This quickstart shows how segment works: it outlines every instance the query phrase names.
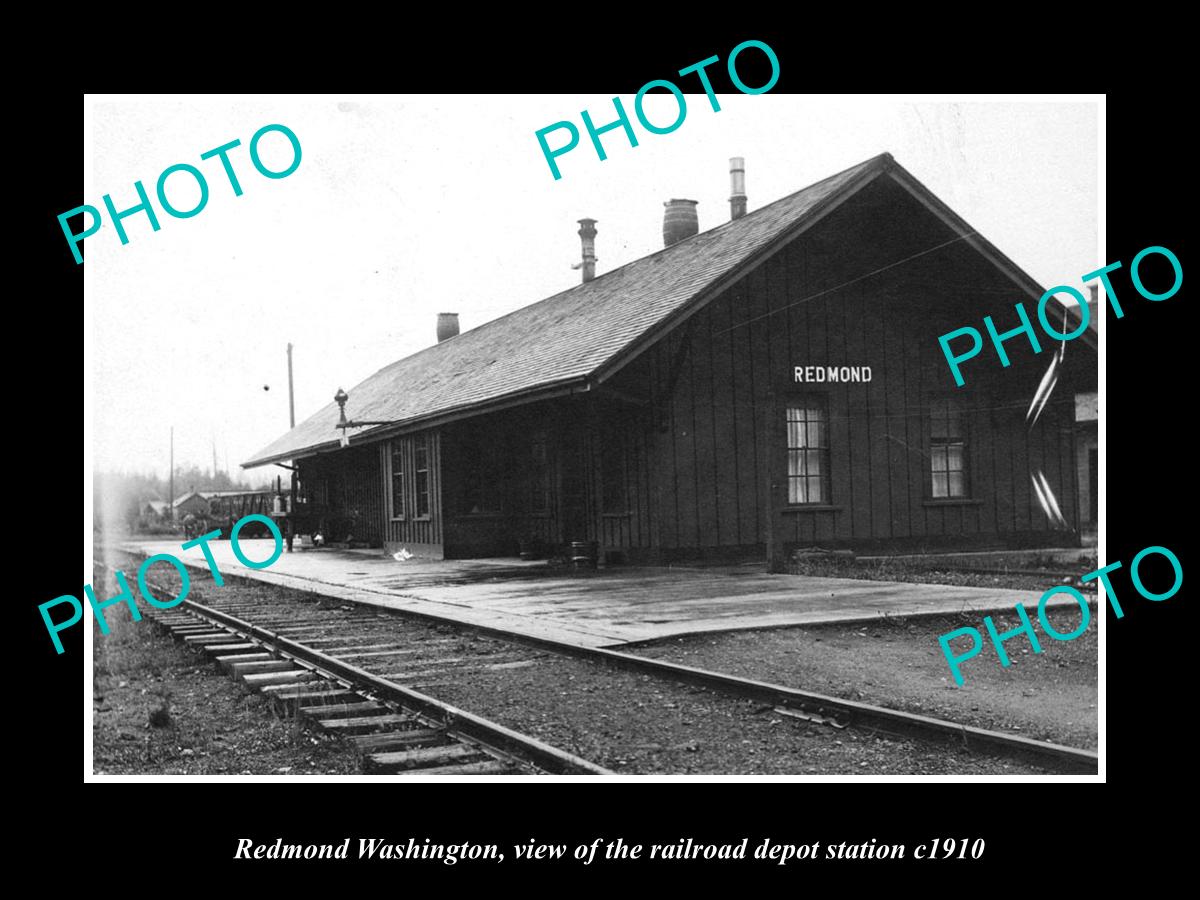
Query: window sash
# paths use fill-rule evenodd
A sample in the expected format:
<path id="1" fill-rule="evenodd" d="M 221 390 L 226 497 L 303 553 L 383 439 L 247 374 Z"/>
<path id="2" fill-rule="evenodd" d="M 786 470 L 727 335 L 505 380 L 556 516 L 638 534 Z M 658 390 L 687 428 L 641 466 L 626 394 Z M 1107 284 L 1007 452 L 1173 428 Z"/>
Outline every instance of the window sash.
<path id="1" fill-rule="evenodd" d="M 406 513 L 404 478 L 403 445 L 399 442 L 395 442 L 392 446 L 390 457 L 391 494 L 391 519 L 405 519 Z"/>
<path id="2" fill-rule="evenodd" d="M 415 511 L 418 518 L 428 517 L 430 513 L 429 492 L 428 436 L 421 436 L 414 441 L 414 465 L 416 498 Z"/>
<path id="3" fill-rule="evenodd" d="M 788 485 L 788 505 L 826 504 L 831 503 L 828 420 L 825 402 L 815 400 L 804 400 L 788 406 L 786 415 L 787 433 Z"/>
<path id="4" fill-rule="evenodd" d="M 968 497 L 966 430 L 963 413 L 957 401 L 947 398 L 933 400 L 930 405 L 930 454 L 931 496 L 935 499 L 959 499 Z"/>

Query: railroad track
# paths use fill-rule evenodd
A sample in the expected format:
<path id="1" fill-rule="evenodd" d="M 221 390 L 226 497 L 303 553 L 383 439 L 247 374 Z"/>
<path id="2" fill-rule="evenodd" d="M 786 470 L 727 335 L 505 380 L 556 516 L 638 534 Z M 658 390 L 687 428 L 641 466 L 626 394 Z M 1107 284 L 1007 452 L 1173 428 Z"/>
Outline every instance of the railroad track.
<path id="1" fill-rule="evenodd" d="M 179 640 L 209 656 L 230 673 L 294 713 L 307 718 L 323 730 L 346 737 L 358 747 L 368 772 L 429 776 L 573 774 L 602 775 L 615 773 L 568 753 L 355 666 L 346 657 L 373 654 L 352 643 L 344 656 L 335 656 L 225 613 L 188 600 L 170 611 L 149 609 L 142 614 Z M 170 590 L 151 583 L 152 590 Z"/>
<path id="2" fill-rule="evenodd" d="M 998 757 L 1029 762 L 1059 772 L 1092 774 L 1098 770 L 1098 755 L 1094 752 L 894 709 L 692 667 L 617 650 L 588 647 L 446 619 L 422 612 L 381 608 L 320 596 L 316 602 L 281 599 L 232 600 L 218 594 L 212 608 L 188 601 L 168 613 L 157 613 L 162 622 L 193 629 L 189 643 L 205 645 L 201 624 L 228 631 L 212 647 L 215 652 L 233 643 L 248 644 L 238 652 L 267 654 L 266 658 L 240 660 L 240 664 L 267 663 L 260 671 L 246 670 L 247 681 L 261 683 L 282 699 L 307 692 L 287 674 L 307 668 L 342 686 L 328 690 L 358 690 L 364 699 L 352 701 L 376 703 L 369 715 L 407 714 L 468 723 L 477 718 L 416 691 L 467 679 L 479 679 L 504 668 L 537 666 L 544 660 L 566 656 L 754 700 L 780 714 L 836 729 L 852 728 L 957 746 Z M 590 763 L 540 744 L 541 752 L 560 755 L 532 763 L 547 772 L 609 773 Z M 477 743 L 504 752 L 506 741 L 481 729 Z M 493 762 L 534 758 L 517 742 L 508 757 L 492 756 Z M 395 766 L 386 753 L 403 751 L 380 750 L 372 765 Z M 539 743 L 481 719 L 477 720 L 516 739 Z M 406 620 L 416 620 L 426 626 L 415 630 L 396 626 Z M 409 713 L 388 713 L 389 704 L 410 709 Z M 321 716 L 320 711 L 300 705 L 301 714 Z M 172 587 L 162 586 L 160 596 L 172 596 Z M 187 616 L 192 621 L 170 620 L 171 616 Z M 478 636 L 477 646 L 463 646 Z M 364 717 L 338 712 L 348 719 Z M 485 770 L 500 773 L 498 765 Z"/>

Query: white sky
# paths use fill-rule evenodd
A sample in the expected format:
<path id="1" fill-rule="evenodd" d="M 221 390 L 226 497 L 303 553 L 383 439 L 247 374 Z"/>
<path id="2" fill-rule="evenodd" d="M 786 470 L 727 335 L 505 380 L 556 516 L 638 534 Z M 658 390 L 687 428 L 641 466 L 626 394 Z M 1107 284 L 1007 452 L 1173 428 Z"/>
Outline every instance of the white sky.
<path id="1" fill-rule="evenodd" d="M 108 192 L 119 211 L 137 203 L 132 183 L 139 178 L 152 198 L 159 173 L 176 162 L 196 165 L 209 180 L 209 205 L 192 219 L 173 219 L 154 202 L 162 230 L 153 233 L 143 213 L 124 220 L 131 242 L 122 247 L 110 221 L 85 243 L 85 278 L 91 350 L 85 393 L 91 394 L 95 468 L 167 474 L 168 429 L 174 425 L 176 464 L 210 467 L 214 434 L 220 466 L 240 477 L 239 464 L 287 429 L 286 343 L 295 344 L 296 419 L 301 422 L 343 388 L 352 387 L 383 366 L 433 343 L 437 312 L 459 312 L 463 331 L 578 283 L 578 218 L 597 218 L 598 274 L 661 248 L 662 202 L 675 196 L 698 200 L 701 231 L 728 220 L 729 156 L 744 156 L 750 211 L 885 150 L 1040 283 L 1079 285 L 1079 276 L 1108 262 L 1097 255 L 1097 112 L 1096 103 L 913 102 L 879 99 L 768 95 L 719 95 L 722 111 L 714 113 L 703 94 L 688 95 L 688 118 L 672 135 L 650 135 L 633 120 L 640 144 L 632 149 L 619 129 L 602 136 L 609 159 L 598 161 L 578 115 L 587 108 L 598 126 L 613 119 L 611 95 L 210 98 L 92 98 L 84 201 L 101 209 Z M 247 154 L 251 134 L 271 122 L 290 126 L 304 148 L 301 166 L 288 178 L 269 181 L 254 169 Z M 554 181 L 533 132 L 565 118 L 582 130 L 580 146 L 557 159 L 564 177 Z M 243 142 L 230 155 L 245 194 L 235 198 L 217 159 L 201 162 L 199 154 L 236 138 Z M 273 133 L 260 144 L 265 164 L 281 170 L 291 158 L 286 139 Z M 199 196 L 186 174 L 171 176 L 168 197 L 183 210 Z M 646 106 L 650 121 L 666 124 L 675 118 L 674 99 L 665 94 Z M 283 470 L 267 467 L 248 472 L 255 481 Z M 621 96 L 632 118 L 633 97 Z"/>

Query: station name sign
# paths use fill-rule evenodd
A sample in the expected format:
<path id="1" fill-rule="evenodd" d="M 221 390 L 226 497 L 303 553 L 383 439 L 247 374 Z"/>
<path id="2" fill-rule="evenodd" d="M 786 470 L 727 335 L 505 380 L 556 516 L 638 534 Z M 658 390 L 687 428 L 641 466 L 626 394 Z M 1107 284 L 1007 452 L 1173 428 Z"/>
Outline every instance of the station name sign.
<path id="1" fill-rule="evenodd" d="M 795 382 L 835 383 L 868 382 L 872 381 L 872 372 L 870 366 L 797 366 L 793 369 Z"/>

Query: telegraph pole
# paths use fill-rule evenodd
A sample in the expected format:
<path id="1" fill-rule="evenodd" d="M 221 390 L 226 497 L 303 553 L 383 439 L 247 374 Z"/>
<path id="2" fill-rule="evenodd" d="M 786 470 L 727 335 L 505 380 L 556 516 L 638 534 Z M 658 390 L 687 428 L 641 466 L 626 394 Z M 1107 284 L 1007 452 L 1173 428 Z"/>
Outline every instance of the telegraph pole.
<path id="1" fill-rule="evenodd" d="M 292 353 L 293 345 L 289 342 L 287 346 L 288 374 L 289 396 L 289 424 L 290 428 L 295 428 L 294 398 Z"/>
<path id="2" fill-rule="evenodd" d="M 290 477 L 290 491 L 287 505 L 286 534 L 286 548 L 289 553 L 293 552 L 294 536 L 294 525 L 291 514 L 296 501 L 298 482 L 294 459 Z M 288 379 L 289 393 L 289 426 L 294 429 L 295 425 L 293 373 L 293 346 L 290 341 L 287 346 Z"/>
<path id="3" fill-rule="evenodd" d="M 175 520 L 174 501 L 174 477 L 173 454 L 173 425 L 170 429 L 170 458 L 169 489 L 169 504 L 170 520 L 173 524 Z"/>

